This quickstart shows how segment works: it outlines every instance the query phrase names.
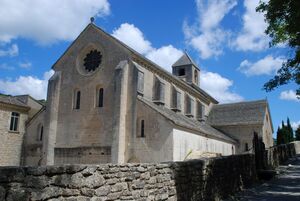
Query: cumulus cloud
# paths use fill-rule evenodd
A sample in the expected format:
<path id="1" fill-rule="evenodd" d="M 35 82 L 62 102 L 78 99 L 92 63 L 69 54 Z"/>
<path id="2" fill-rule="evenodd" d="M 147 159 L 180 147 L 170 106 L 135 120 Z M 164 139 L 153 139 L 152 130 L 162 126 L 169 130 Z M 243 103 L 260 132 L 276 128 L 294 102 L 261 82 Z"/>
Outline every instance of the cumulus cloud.
<path id="1" fill-rule="evenodd" d="M 67 0 L 55 0 L 51 1 L 47 0 L 25 0 L 21 1 L 1 0 L 0 3 L 0 42 L 9 42 L 13 39 L 20 37 L 32 39 L 42 44 L 47 44 L 61 40 L 71 40 L 75 38 L 89 21 L 90 16 L 102 17 L 108 15 L 110 12 L 110 6 L 107 0 L 74 0 L 71 2 Z"/>
<path id="2" fill-rule="evenodd" d="M 295 91 L 293 90 L 285 90 L 287 91 L 283 91 L 280 93 L 280 97 L 279 98 L 283 100 L 287 100 L 292 101 L 300 102 L 300 100 L 297 96 Z"/>
<path id="3" fill-rule="evenodd" d="M 246 11 L 245 12 L 243 16 L 243 26 L 242 30 L 238 35 L 236 39 L 233 43 L 233 44 L 237 50 L 248 51 L 248 50 L 255 51 L 259 51 L 264 49 L 268 47 L 268 44 L 270 39 L 269 38 L 264 32 L 267 26 L 266 22 L 264 21 L 264 17 L 262 13 L 260 13 L 256 12 L 256 8 L 259 4 L 259 0 L 244 0 L 244 6 Z"/>
<path id="4" fill-rule="evenodd" d="M 19 49 L 17 45 L 18 44 L 13 44 L 5 50 L 4 49 L 0 49 L 0 57 L 7 56 L 14 57 L 12 56 L 17 56 L 19 53 Z"/>
<path id="5" fill-rule="evenodd" d="M 181 51 L 170 45 L 163 46 L 159 48 L 156 48 L 152 46 L 150 41 L 148 41 L 144 35 L 141 30 L 140 30 L 132 24 L 124 23 L 123 23 L 116 29 L 114 29 L 112 35 L 123 42 L 127 45 L 135 50 L 140 53 L 144 55 L 149 59 L 153 61 L 164 68 L 169 71 L 171 71 L 171 65 L 182 55 L 182 51 Z"/>
<path id="6" fill-rule="evenodd" d="M 0 79 L 0 90 L 1 92 L 6 94 L 17 95 L 28 94 L 37 99 L 45 99 L 46 97 L 47 90 L 48 80 L 54 73 L 54 72 L 55 71 L 51 70 L 44 73 L 43 78 L 39 78 L 32 76 L 20 76 L 15 80 L 14 81 L 10 80 L 4 80 Z"/>
<path id="7" fill-rule="evenodd" d="M 152 50 L 152 47 L 150 42 L 146 39 L 145 38 L 144 34 L 136 27 L 132 24 L 125 23 L 121 24 L 119 28 L 113 30 L 113 31 L 112 35 L 126 44 L 135 50 L 142 54 L 144 54 Z"/>
<path id="8" fill-rule="evenodd" d="M 300 125 L 300 120 L 296 122 L 291 122 L 291 127 L 292 125 L 293 130 L 297 130 L 297 129 Z"/>
<path id="9" fill-rule="evenodd" d="M 198 14 L 198 18 L 196 22 L 191 26 L 185 21 L 183 27 L 188 46 L 189 45 L 199 52 L 201 58 L 205 59 L 222 54 L 222 48 L 224 44 L 230 35 L 230 32 L 225 30 L 221 28 L 220 24 L 223 19 L 228 12 L 237 5 L 237 0 L 209 0 L 211 1 L 196 0 Z"/>
<path id="10" fill-rule="evenodd" d="M 149 59 L 155 62 L 159 65 L 163 67 L 170 72 L 172 72 L 172 68 L 171 67 L 178 58 L 183 54 L 182 52 L 171 45 L 166 45 L 168 46 L 162 46 L 161 48 L 155 49 L 147 53 L 146 56 Z"/>
<path id="11" fill-rule="evenodd" d="M 244 100 L 245 99 L 236 93 L 231 91 L 230 87 L 231 88 L 233 84 L 233 81 L 223 77 L 220 75 L 216 73 L 210 72 L 205 72 L 205 71 L 201 73 L 200 80 L 200 84 L 201 88 L 208 92 L 211 95 L 215 98 L 222 103 L 236 102 Z"/>
<path id="12" fill-rule="evenodd" d="M 262 59 L 255 62 L 251 62 L 247 60 L 245 60 L 241 62 L 239 67 L 238 70 L 248 76 L 264 75 L 268 75 L 275 74 L 282 65 L 282 64 L 285 60 L 284 57 L 277 57 L 275 58 L 270 55 L 268 55 Z"/>

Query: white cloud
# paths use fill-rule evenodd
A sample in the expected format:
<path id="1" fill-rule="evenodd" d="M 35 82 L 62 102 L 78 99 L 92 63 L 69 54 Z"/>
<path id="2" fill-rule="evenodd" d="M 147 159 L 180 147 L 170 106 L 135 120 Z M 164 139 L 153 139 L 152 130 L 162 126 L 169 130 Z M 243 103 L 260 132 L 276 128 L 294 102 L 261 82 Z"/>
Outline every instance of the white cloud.
<path id="1" fill-rule="evenodd" d="M 243 26 L 242 30 L 238 35 L 236 39 L 233 43 L 233 44 L 237 50 L 248 51 L 248 50 L 255 51 L 259 51 L 264 49 L 268 47 L 269 39 L 269 38 L 264 32 L 267 26 L 266 22 L 264 21 L 264 17 L 262 13 L 260 13 L 256 12 L 256 8 L 259 4 L 259 0 L 244 0 L 244 6 L 246 10 L 243 16 Z"/>
<path id="2" fill-rule="evenodd" d="M 155 62 L 159 65 L 163 67 L 170 72 L 172 72 L 172 67 L 171 69 L 172 64 L 174 64 L 176 60 L 181 57 L 183 53 L 182 52 L 171 45 L 167 45 L 169 46 L 164 46 L 158 49 L 154 49 L 146 54 L 146 57 L 151 60 Z"/>
<path id="3" fill-rule="evenodd" d="M 223 53 L 223 46 L 230 34 L 229 31 L 223 30 L 220 26 L 221 22 L 225 16 L 231 9 L 237 5 L 237 0 L 212 0 L 208 1 L 196 0 L 198 14 L 199 16 L 196 22 L 191 26 L 189 26 L 186 21 L 183 26 L 185 36 L 188 44 L 199 52 L 201 58 L 205 59 L 209 58 L 213 56 L 217 56 Z"/>
<path id="4" fill-rule="evenodd" d="M 26 69 L 30 69 L 32 65 L 32 63 L 30 62 L 22 62 L 18 64 L 20 65 L 19 66 L 22 68 Z"/>
<path id="5" fill-rule="evenodd" d="M 222 103 L 236 102 L 244 100 L 245 99 L 236 93 L 231 91 L 230 87 L 233 85 L 233 81 L 223 77 L 217 73 L 207 72 L 203 71 L 205 72 L 201 72 L 200 79 L 200 87 L 206 91 L 215 98 Z"/>
<path id="6" fill-rule="evenodd" d="M 293 130 L 297 130 L 297 129 L 300 125 L 300 120 L 297 122 L 291 122 L 291 127 L 292 125 Z"/>
<path id="7" fill-rule="evenodd" d="M 2 0 L 0 2 L 0 42 L 9 42 L 13 39 L 20 37 L 33 39 L 42 44 L 46 44 L 61 40 L 73 40 L 80 32 L 89 21 L 90 17 L 94 16 L 98 17 L 102 17 L 109 14 L 110 10 L 110 6 L 107 0 L 75 0 L 71 1 L 65 0 L 24 0 L 20 1 Z"/>
<path id="8" fill-rule="evenodd" d="M 28 76 L 22 76 L 18 77 L 15 81 L 7 80 L 1 80 L 0 78 L 0 91 L 7 94 L 16 95 L 28 94 L 37 99 L 45 99 L 47 91 L 48 79 L 53 75 L 54 71 L 50 69 L 50 71 L 45 72 L 42 79 L 36 78 L 38 77 Z"/>
<path id="9" fill-rule="evenodd" d="M 254 63 L 247 60 L 242 61 L 238 69 L 240 71 L 246 75 L 249 76 L 264 75 L 268 75 L 275 74 L 277 71 L 282 65 L 282 63 L 286 60 L 282 57 L 277 57 L 275 58 L 270 55 L 269 55 L 264 58 L 255 62 Z"/>
<path id="10" fill-rule="evenodd" d="M 288 100 L 293 101 L 300 102 L 300 99 L 298 99 L 295 91 L 291 90 L 286 90 L 288 91 L 282 91 L 280 94 L 280 99 L 284 100 Z"/>
<path id="11" fill-rule="evenodd" d="M 152 50 L 152 48 L 151 43 L 147 40 L 145 38 L 144 34 L 136 27 L 132 24 L 124 23 L 120 25 L 120 27 L 114 30 L 113 31 L 112 35 L 126 44 L 138 52 L 142 54 L 144 54 Z"/>
<path id="12" fill-rule="evenodd" d="M 153 61 L 167 70 L 171 72 L 171 65 L 182 55 L 182 51 L 181 51 L 170 45 L 163 46 L 157 49 L 152 46 L 150 41 L 147 40 L 141 30 L 140 30 L 132 24 L 124 23 L 119 26 L 118 28 L 113 31 L 112 35 L 123 42 L 127 45 L 135 50 L 140 53 L 144 55 L 149 59 Z"/>
<path id="13" fill-rule="evenodd" d="M 0 49 L 0 57 L 5 56 L 11 56 L 9 57 L 17 56 L 19 54 L 19 50 L 17 44 L 13 44 L 6 50 Z"/>

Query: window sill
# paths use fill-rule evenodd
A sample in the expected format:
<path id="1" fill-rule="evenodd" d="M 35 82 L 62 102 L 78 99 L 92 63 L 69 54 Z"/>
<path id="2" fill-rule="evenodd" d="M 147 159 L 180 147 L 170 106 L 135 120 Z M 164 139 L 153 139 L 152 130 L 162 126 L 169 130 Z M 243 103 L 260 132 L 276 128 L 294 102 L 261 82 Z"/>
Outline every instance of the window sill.
<path id="1" fill-rule="evenodd" d="M 171 108 L 171 110 L 173 110 L 175 112 L 181 112 L 181 109 L 177 108 Z"/>
<path id="2" fill-rule="evenodd" d="M 195 116 L 191 114 L 185 114 L 186 116 L 191 118 Z"/>
<path id="3" fill-rule="evenodd" d="M 20 132 L 18 131 L 14 131 L 10 130 L 7 132 L 15 134 L 20 134 Z"/>
<path id="4" fill-rule="evenodd" d="M 154 103 L 158 105 L 165 105 L 165 103 L 163 101 L 159 100 L 153 100 L 153 104 Z"/>
<path id="5" fill-rule="evenodd" d="M 198 118 L 196 119 L 200 122 L 205 122 L 205 119 L 203 118 Z"/>

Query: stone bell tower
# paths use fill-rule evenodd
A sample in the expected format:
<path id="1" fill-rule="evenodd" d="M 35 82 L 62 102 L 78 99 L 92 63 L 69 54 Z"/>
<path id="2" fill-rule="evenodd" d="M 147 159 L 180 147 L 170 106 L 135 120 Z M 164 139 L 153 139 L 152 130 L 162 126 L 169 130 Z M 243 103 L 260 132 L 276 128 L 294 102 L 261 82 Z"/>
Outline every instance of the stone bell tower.
<path id="1" fill-rule="evenodd" d="M 172 66 L 172 74 L 176 76 L 181 79 L 190 84 L 193 84 L 199 87 L 200 87 L 199 79 L 200 73 L 200 69 L 187 53 L 185 52 Z"/>

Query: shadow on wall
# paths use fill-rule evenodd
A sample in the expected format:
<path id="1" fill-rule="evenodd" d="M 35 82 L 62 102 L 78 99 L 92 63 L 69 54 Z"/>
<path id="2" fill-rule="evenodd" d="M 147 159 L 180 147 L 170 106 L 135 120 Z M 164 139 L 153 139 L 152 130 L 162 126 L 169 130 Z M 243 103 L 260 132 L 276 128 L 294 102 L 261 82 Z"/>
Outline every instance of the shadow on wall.
<path id="1" fill-rule="evenodd" d="M 250 154 L 246 154 L 244 155 L 238 155 L 202 160 L 194 160 L 182 162 L 176 162 L 171 166 L 174 170 L 174 178 L 176 185 L 177 196 L 178 200 L 206 200 L 217 200 L 226 198 L 234 193 L 250 186 L 256 181 L 256 172 L 254 155 Z"/>

